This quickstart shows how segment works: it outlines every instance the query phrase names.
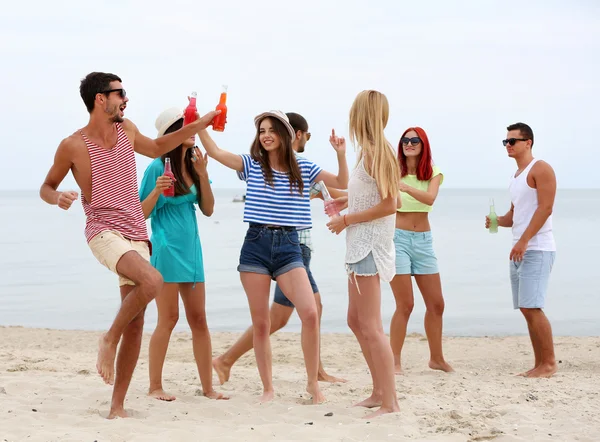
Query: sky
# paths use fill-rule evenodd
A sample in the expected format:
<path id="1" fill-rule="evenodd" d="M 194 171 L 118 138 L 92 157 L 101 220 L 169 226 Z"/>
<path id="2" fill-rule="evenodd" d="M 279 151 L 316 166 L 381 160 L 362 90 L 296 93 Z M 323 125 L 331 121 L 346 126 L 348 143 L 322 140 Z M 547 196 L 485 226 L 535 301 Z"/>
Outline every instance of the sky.
<path id="1" fill-rule="evenodd" d="M 531 125 L 535 135 L 534 156 L 548 161 L 555 169 L 559 188 L 600 188 L 600 174 L 594 172 L 600 160 L 596 140 L 600 114 L 600 3 L 593 0 L 553 1 L 494 1 L 308 0 L 299 1 L 247 0 L 205 2 L 137 0 L 73 1 L 50 2 L 35 0 L 28 2 L 10 2 L 0 14 L 0 79 L 3 86 L 0 125 L 4 169 L 0 177 L 0 190 L 40 188 L 61 140 L 86 124 L 89 117 L 78 91 L 80 80 L 91 71 L 113 72 L 121 77 L 130 101 L 125 113 L 146 136 L 156 137 L 155 121 L 160 112 L 169 107 L 185 107 L 189 93 L 197 90 L 200 114 L 215 108 L 223 83 L 228 85 L 228 123 L 224 133 L 211 132 L 219 147 L 238 153 L 247 153 L 254 136 L 253 116 L 270 109 L 298 112 L 307 118 L 312 136 L 304 155 L 329 171 L 337 171 L 336 156 L 328 141 L 332 128 L 348 139 L 348 113 L 355 96 L 364 89 L 376 89 L 388 96 L 391 114 L 385 134 L 394 147 L 405 128 L 418 125 L 428 133 L 435 162 L 444 172 L 444 188 L 506 188 L 515 166 L 502 145 L 507 125 L 520 121 Z M 232 172 L 211 159 L 208 169 L 215 188 L 245 188 Z M 139 182 L 151 159 L 136 154 Z M 78 189 L 70 174 L 58 189 Z M 355 148 L 349 144 L 347 157 L 350 167 L 355 166 Z"/>

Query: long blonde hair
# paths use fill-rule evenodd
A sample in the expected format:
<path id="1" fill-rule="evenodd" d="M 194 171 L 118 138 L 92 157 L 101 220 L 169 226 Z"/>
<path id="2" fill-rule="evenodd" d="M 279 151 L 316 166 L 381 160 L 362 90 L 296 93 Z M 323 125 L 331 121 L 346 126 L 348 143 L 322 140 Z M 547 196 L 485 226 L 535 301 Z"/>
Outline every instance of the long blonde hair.
<path id="1" fill-rule="evenodd" d="M 382 198 L 398 196 L 400 176 L 398 161 L 390 143 L 385 137 L 384 132 L 389 116 L 389 104 L 385 95 L 375 90 L 365 90 L 358 94 L 351 107 L 349 127 L 350 131 L 350 140 L 359 150 L 357 162 L 368 157 L 370 163 L 365 165 L 365 169 L 375 179 Z"/>

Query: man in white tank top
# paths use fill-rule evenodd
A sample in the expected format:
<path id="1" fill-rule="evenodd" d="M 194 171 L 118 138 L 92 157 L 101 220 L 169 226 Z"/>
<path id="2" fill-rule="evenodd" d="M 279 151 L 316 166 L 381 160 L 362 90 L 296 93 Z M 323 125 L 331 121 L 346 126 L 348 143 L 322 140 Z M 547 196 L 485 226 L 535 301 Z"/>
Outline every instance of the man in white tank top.
<path id="1" fill-rule="evenodd" d="M 498 217 L 498 227 L 512 227 L 513 237 L 513 246 L 509 256 L 510 262 L 510 274 L 514 309 L 519 308 L 526 319 L 535 357 L 535 367 L 521 375 L 527 377 L 550 377 L 558 370 L 555 358 L 551 325 L 543 311 L 549 278 L 554 261 L 556 250 L 552 229 L 552 213 L 556 191 L 556 179 L 553 169 L 548 163 L 534 158 L 532 154 L 534 136 L 531 128 L 522 122 L 507 126 L 507 139 L 503 140 L 509 157 L 514 158 L 517 164 L 517 169 L 510 181 L 511 208 L 505 215 Z M 486 229 L 491 222 L 486 216 Z"/>

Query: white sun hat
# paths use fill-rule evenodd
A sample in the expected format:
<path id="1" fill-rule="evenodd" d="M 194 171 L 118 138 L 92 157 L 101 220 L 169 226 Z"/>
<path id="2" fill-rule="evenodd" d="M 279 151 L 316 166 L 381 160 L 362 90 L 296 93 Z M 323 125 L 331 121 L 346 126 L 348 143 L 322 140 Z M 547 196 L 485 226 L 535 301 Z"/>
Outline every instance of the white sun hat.
<path id="1" fill-rule="evenodd" d="M 288 118 L 286 114 L 281 111 L 277 110 L 271 110 L 273 111 L 264 112 L 254 118 L 256 128 L 258 129 L 261 121 L 266 117 L 272 117 L 277 119 L 281 121 L 284 125 L 288 131 L 290 135 L 292 140 L 294 140 L 296 135 L 295 131 L 291 125 Z"/>
<path id="2" fill-rule="evenodd" d="M 163 136 L 168 128 L 174 123 L 183 118 L 183 112 L 180 108 L 173 107 L 163 111 L 157 118 L 155 122 L 155 126 L 158 131 L 158 137 Z"/>

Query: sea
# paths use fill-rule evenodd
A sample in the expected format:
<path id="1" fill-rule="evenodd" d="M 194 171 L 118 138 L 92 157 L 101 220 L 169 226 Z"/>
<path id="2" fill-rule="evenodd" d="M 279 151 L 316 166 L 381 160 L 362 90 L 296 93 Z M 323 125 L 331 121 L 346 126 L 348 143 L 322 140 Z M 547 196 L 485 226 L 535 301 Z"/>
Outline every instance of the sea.
<path id="1" fill-rule="evenodd" d="M 0 325 L 81 330 L 106 330 L 120 305 L 117 277 L 97 262 L 88 248 L 84 235 L 85 218 L 80 202 L 76 201 L 68 212 L 42 202 L 37 191 L 0 191 Z M 507 189 L 441 189 L 430 218 L 446 306 L 444 317 L 444 334 L 448 336 L 498 336 L 527 334 L 527 327 L 520 312 L 513 309 L 509 277 L 510 229 L 503 229 L 492 235 L 483 227 L 491 198 L 498 214 L 504 214 L 511 205 Z M 600 189 L 557 191 L 553 217 L 557 254 L 550 280 L 545 311 L 556 335 L 579 336 L 600 336 L 600 290 L 598 285 L 600 236 L 595 234 L 600 216 Z M 248 304 L 236 269 L 247 224 L 243 222 L 243 189 L 215 189 L 216 204 L 214 214 L 208 218 L 197 212 L 206 273 L 206 306 L 209 328 L 213 331 L 242 331 L 251 324 Z M 314 249 L 311 268 L 320 290 L 323 303 L 322 333 L 350 333 L 346 320 L 348 302 L 347 279 L 344 268 L 345 234 L 335 235 L 327 230 L 322 200 L 312 200 Z M 409 323 L 409 333 L 424 333 L 423 323 L 425 308 L 420 292 L 414 283 L 415 307 Z M 382 285 L 382 315 L 386 333 L 395 307 L 394 298 L 388 284 Z M 152 331 L 156 324 L 156 307 L 153 301 L 147 308 L 145 330 Z M 284 331 L 298 332 L 301 328 L 298 317 L 295 313 Z M 181 304 L 178 331 L 189 331 Z"/>

